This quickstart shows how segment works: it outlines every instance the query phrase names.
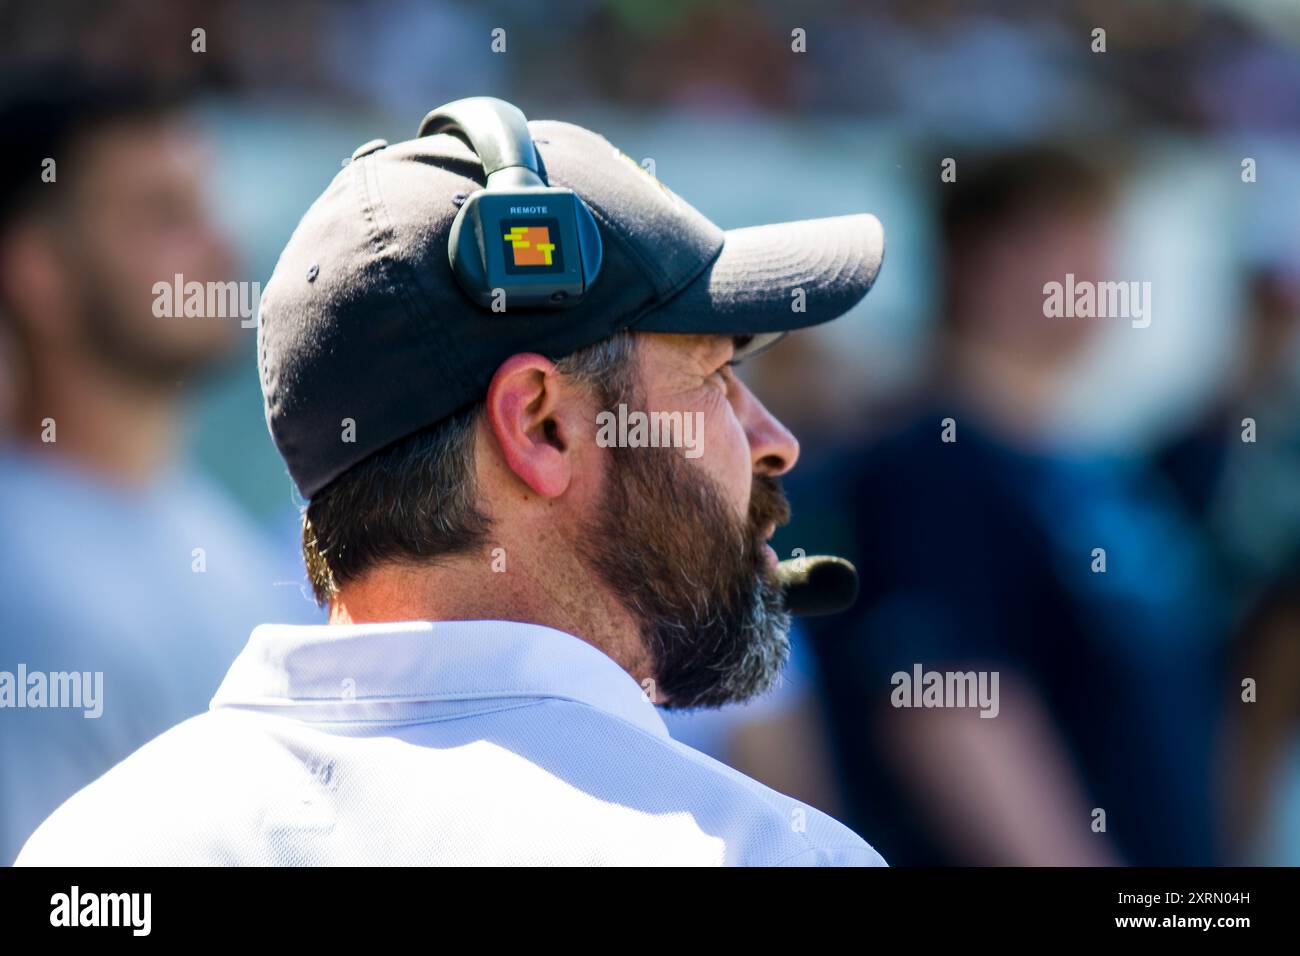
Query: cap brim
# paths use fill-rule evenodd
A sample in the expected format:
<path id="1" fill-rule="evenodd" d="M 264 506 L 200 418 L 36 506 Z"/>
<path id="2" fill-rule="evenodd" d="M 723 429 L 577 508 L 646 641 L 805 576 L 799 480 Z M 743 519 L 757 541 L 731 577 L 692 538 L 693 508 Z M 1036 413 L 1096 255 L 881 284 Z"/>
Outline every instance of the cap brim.
<path id="1" fill-rule="evenodd" d="M 786 332 L 826 322 L 845 314 L 865 296 L 876 280 L 883 257 L 883 229 L 875 215 L 862 214 L 747 227 L 726 231 L 723 248 L 713 262 L 673 297 L 632 325 L 639 331 L 706 334 L 744 334 L 756 337 L 746 352 L 766 346 Z"/>

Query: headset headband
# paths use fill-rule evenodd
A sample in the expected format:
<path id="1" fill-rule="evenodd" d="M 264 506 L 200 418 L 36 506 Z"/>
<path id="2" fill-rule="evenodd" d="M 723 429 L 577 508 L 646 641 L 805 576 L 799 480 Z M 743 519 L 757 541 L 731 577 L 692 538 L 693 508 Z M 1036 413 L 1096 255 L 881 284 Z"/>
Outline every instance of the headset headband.
<path id="1" fill-rule="evenodd" d="M 428 113 L 419 126 L 417 137 L 446 133 L 457 136 L 475 152 L 483 165 L 490 189 L 505 185 L 506 180 L 492 181 L 499 172 L 515 170 L 513 186 L 546 186 L 539 170 L 536 153 L 524 114 L 511 103 L 491 97 L 473 97 L 455 101 Z"/>

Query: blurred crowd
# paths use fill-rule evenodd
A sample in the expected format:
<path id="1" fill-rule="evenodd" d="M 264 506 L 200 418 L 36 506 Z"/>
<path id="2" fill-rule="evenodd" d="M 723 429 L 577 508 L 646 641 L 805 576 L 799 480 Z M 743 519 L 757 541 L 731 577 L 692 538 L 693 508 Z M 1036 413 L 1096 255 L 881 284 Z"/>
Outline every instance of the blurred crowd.
<path id="1" fill-rule="evenodd" d="M 201 85 L 241 97 L 271 96 L 407 113 L 427 108 L 427 89 L 443 90 L 445 99 L 478 94 L 512 95 L 528 114 L 593 101 L 638 109 L 685 106 L 713 111 L 844 112 L 976 136 L 1024 132 L 1061 118 L 1061 112 L 1201 127 L 1300 124 L 1300 106 L 1294 96 L 1300 74 L 1292 49 L 1300 36 L 1300 14 L 1289 0 L 950 0 L 811 0 L 793 7 L 778 0 L 579 0 L 542 4 L 513 0 L 467 3 L 414 0 L 170 0 L 64 0 L 49 4 L 0 3 L 0 60 L 60 55 L 108 67 L 144 68 L 169 85 Z M 203 28 L 212 41 L 195 57 L 189 41 L 192 29 Z M 789 57 L 794 30 L 803 31 L 803 56 Z M 1105 54 L 1094 53 L 1092 30 L 1105 29 Z M 502 30 L 492 56 L 480 55 L 492 30 Z M 1102 71 L 1095 64 L 1098 55 L 1111 57 Z"/>
<path id="2" fill-rule="evenodd" d="M 0 863 L 64 799 L 166 728 L 201 711 L 256 623 L 320 621 L 297 557 L 297 505 L 261 420 L 251 332 L 236 320 L 159 319 L 153 306 L 157 281 L 263 279 L 302 210 L 356 143 L 413 129 L 426 109 L 463 95 L 499 94 L 533 114 L 609 125 L 656 149 L 663 180 L 725 225 L 844 212 L 878 199 L 888 247 L 879 289 L 837 328 L 793 335 L 744 370 L 758 394 L 801 438 L 802 460 L 786 482 L 795 517 L 773 542 L 780 554 L 838 552 L 858 564 L 863 590 L 851 612 L 798 623 L 788 676 L 773 693 L 741 708 L 665 716 L 674 735 L 846 822 L 894 864 L 1300 864 L 1300 231 L 1300 8 L 1274 2 L 812 2 L 795 14 L 776 3 L 609 0 L 545 4 L 305 1 L 0 4 L 0 136 L 0 670 L 103 672 L 104 711 L 0 708 Z M 1155 280 L 1151 327 L 1122 318 L 1048 317 L 1043 286 L 1071 275 L 1076 283 Z M 891 677 L 923 669 L 999 674 L 999 712 L 896 707 Z M 781 175 L 785 206 L 742 187 Z M 723 121 L 725 144 L 687 133 Z M 671 157 L 708 148 L 695 173 Z M 791 50 L 793 30 L 806 30 L 806 53 Z"/>
<path id="3" fill-rule="evenodd" d="M 1299 489 L 1300 292 L 1295 271 L 1276 265 L 1250 273 L 1237 326 L 1243 359 L 1199 417 L 1148 447 L 1119 450 L 1082 443 L 1056 413 L 1058 394 L 1105 319 L 1043 317 L 1044 280 L 1071 272 L 1078 282 L 1102 280 L 1114 266 L 1106 248 L 1116 172 L 1054 145 L 991 153 L 973 165 L 941 199 L 942 294 L 926 374 L 867 439 L 829 454 L 819 467 L 792 481 L 805 540 L 835 540 L 862 572 L 863 593 L 848 620 L 820 620 L 811 632 L 834 744 L 859 829 L 874 833 L 895 859 L 919 863 L 1123 863 L 1189 865 L 1229 862 L 1296 863 L 1297 787 L 1295 576 L 1300 567 L 1300 532 L 1290 503 Z M 993 721 L 967 709 L 900 710 L 881 688 L 917 662 L 941 671 L 991 671 L 1000 675 L 1000 711 Z"/>

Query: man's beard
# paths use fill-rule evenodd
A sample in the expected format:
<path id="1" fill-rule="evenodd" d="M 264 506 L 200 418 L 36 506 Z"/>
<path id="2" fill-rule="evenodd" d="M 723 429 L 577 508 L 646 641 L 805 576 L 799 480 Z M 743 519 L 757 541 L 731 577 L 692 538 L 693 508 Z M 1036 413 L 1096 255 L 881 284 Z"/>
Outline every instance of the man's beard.
<path id="1" fill-rule="evenodd" d="M 82 254 L 78 261 L 80 278 L 77 294 L 79 310 L 79 333 L 85 346 L 103 368 L 111 371 L 118 379 L 144 388 L 172 392 L 179 386 L 199 385 L 219 376 L 234 366 L 238 353 L 235 337 L 225 341 L 167 342 L 164 338 L 151 336 L 149 328 L 132 322 L 130 313 L 139 305 L 123 301 L 120 291 L 103 271 L 105 267 L 90 254 Z M 222 319 L 175 318 L 154 321 L 233 321 Z"/>
<path id="2" fill-rule="evenodd" d="M 671 709 L 710 707 L 746 700 L 771 689 L 787 662 L 789 615 L 764 546 L 764 530 L 788 520 L 789 506 L 776 479 L 755 476 L 747 520 L 739 521 L 715 482 L 706 473 L 688 464 L 678 448 L 614 448 L 605 495 L 586 538 L 594 544 L 583 558 L 640 624 L 641 637 L 654 663 L 655 699 Z"/>

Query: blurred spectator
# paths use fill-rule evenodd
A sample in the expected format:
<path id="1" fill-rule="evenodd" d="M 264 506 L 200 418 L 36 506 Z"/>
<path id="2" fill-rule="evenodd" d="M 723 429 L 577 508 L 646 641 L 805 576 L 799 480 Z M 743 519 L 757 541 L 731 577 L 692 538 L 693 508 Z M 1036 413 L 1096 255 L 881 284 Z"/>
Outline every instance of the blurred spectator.
<path id="1" fill-rule="evenodd" d="M 1236 608 L 1244 613 L 1233 650 L 1234 668 L 1225 684 L 1229 719 L 1220 792 L 1228 799 L 1224 817 L 1232 863 L 1300 865 L 1300 497 L 1300 426 L 1296 425 L 1300 401 L 1300 283 L 1296 274 L 1281 264 L 1269 264 L 1248 272 L 1241 359 L 1218 401 L 1192 428 L 1168 444 L 1160 461 L 1208 532 Z M 1249 696 L 1240 682 L 1248 678 L 1256 684 Z"/>
<path id="2" fill-rule="evenodd" d="M 1300 571 L 1293 571 L 1258 601 L 1244 623 L 1237 651 L 1229 704 L 1231 733 L 1224 751 L 1227 758 L 1223 781 L 1229 798 L 1227 819 L 1233 844 L 1233 862 L 1253 865 L 1300 866 Z M 1250 690 L 1242 684 L 1248 679 L 1254 685 Z"/>
<path id="3" fill-rule="evenodd" d="M 157 734 L 203 710 L 253 626 L 266 620 L 303 621 L 319 617 L 294 586 L 275 586 L 301 575 L 272 561 L 266 545 L 216 489 L 176 460 L 182 399 L 193 384 L 232 352 L 239 318 L 156 318 L 153 287 L 156 282 L 230 280 L 233 263 L 202 207 L 204 155 L 180 114 L 126 82 L 86 76 L 62 66 L 6 80 L 0 123 L 6 138 L 0 180 L 0 311 L 12 388 L 10 431 L 0 453 L 0 603 L 6 611 L 0 638 L 0 672 L 103 672 L 100 698 L 87 708 L 16 707 L 12 699 L 0 713 L 0 861 L 11 862 L 29 833 L 65 799 Z"/>
<path id="4" fill-rule="evenodd" d="M 1099 323 L 1116 319 L 1045 317 L 1044 284 L 1073 274 L 1077 283 L 1104 279 L 1112 179 L 1067 150 L 1041 146 L 959 163 L 957 183 L 941 185 L 941 240 L 947 260 L 935 370 L 917 413 L 871 447 L 828 468 L 840 492 L 821 497 L 845 516 L 864 589 L 852 617 L 827 619 L 812 630 L 851 804 L 845 822 L 875 836 L 882 854 L 894 864 L 1212 864 L 1218 857 L 1211 797 L 1218 699 L 1220 611 L 1206 551 L 1172 490 L 1147 463 L 1085 453 L 1052 422 L 1056 397 Z M 892 674 L 924 670 L 999 673 L 998 716 L 985 720 L 976 709 L 891 707 Z M 1098 547 L 1105 550 L 1105 573 L 1098 573 Z"/>
<path id="5" fill-rule="evenodd" d="M 1172 441 L 1161 454 L 1161 463 L 1196 514 L 1204 521 L 1216 544 L 1223 568 L 1245 603 L 1259 597 L 1253 592 L 1300 562 L 1300 423 L 1300 275 L 1281 266 L 1258 267 L 1248 273 L 1240 362 L 1218 401 L 1189 431 Z"/>

